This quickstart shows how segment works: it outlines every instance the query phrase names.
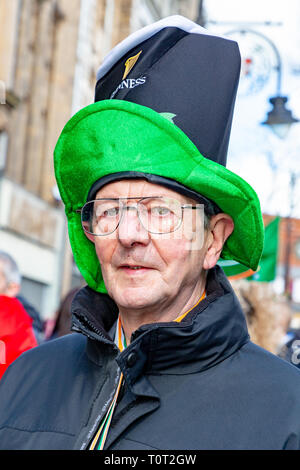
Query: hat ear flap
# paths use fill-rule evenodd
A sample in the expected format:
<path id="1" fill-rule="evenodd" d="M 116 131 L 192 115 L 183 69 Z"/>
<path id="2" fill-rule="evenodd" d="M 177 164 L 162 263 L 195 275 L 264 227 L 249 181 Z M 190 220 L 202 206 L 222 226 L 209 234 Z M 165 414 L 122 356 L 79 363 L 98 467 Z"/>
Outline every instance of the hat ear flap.
<path id="1" fill-rule="evenodd" d="M 95 250 L 95 246 L 91 239 L 86 232 L 82 229 L 80 214 L 76 213 L 70 213 L 68 217 L 68 229 L 74 260 L 87 284 L 96 291 L 104 293 L 108 293 L 107 292 L 102 276 L 100 264 Z"/>

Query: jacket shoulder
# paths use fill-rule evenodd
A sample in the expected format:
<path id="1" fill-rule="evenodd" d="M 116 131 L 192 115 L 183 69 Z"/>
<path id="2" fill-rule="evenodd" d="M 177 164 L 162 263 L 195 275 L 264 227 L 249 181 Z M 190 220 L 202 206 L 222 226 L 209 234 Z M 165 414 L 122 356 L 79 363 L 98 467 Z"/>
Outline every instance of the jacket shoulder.
<path id="1" fill-rule="evenodd" d="M 47 430 L 47 426 L 51 428 L 70 432 L 70 424 L 59 425 L 55 422 L 57 411 L 61 406 L 62 401 L 69 405 L 76 390 L 81 389 L 86 383 L 85 379 L 93 367 L 85 352 L 86 338 L 81 335 L 74 333 L 61 338 L 44 343 L 24 353 L 9 366 L 0 382 L 0 429 L 10 428 L 26 430 L 32 432 L 37 429 Z M 65 401 L 68 396 L 69 402 Z"/>
<path id="2" fill-rule="evenodd" d="M 77 369 L 86 362 L 85 357 L 85 350 L 86 338 L 81 335 L 74 333 L 39 345 L 21 354 L 7 369 L 0 382 L 0 403 L 1 413 L 12 405 L 9 396 L 14 395 L 14 405 L 18 401 L 18 397 L 26 396 L 26 393 L 32 395 L 32 391 L 42 386 L 50 385 L 51 380 L 59 380 L 63 374 L 67 380 L 68 374 L 74 369 L 73 364 L 77 364 Z"/>
<path id="3" fill-rule="evenodd" d="M 253 343 L 250 341 L 242 347 L 242 351 L 244 351 L 247 355 L 249 362 L 252 363 L 256 362 L 256 366 L 258 370 L 262 368 L 263 369 L 268 368 L 269 372 L 275 374 L 280 371 L 282 374 L 286 374 L 292 377 L 295 377 L 295 380 L 300 380 L 300 370 L 288 361 L 283 359 L 280 357 Z M 298 357 L 300 361 L 300 348 L 299 350 Z"/>
<path id="4" fill-rule="evenodd" d="M 41 344 L 23 353 L 12 363 L 5 374 L 4 378 L 6 381 L 6 376 L 11 376 L 19 374 L 22 370 L 26 370 L 26 373 L 42 368 L 45 372 L 45 368 L 51 366 L 51 364 L 55 364 L 56 368 L 60 363 L 62 367 L 63 364 L 71 360 L 76 360 L 76 356 L 84 354 L 86 343 L 86 338 L 81 335 L 74 333 Z M 47 375 L 51 373 L 48 368 Z"/>
<path id="5" fill-rule="evenodd" d="M 240 367 L 241 375 L 244 376 L 248 383 L 248 387 L 253 388 L 253 390 L 259 389 L 270 394 L 269 397 L 280 397 L 285 401 L 289 398 L 291 406 L 292 402 L 300 411 L 300 399 L 299 395 L 300 383 L 300 370 L 294 365 L 255 344 L 250 341 L 241 348 L 240 355 L 241 360 Z"/>

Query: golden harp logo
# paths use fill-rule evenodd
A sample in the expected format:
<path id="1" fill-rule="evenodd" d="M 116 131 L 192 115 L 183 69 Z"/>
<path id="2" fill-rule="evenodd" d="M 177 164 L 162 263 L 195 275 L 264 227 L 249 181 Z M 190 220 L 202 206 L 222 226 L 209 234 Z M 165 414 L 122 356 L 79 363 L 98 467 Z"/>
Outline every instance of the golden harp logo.
<path id="1" fill-rule="evenodd" d="M 124 80 L 135 65 L 139 57 L 142 52 L 142 50 L 134 56 L 131 57 L 126 60 L 125 65 L 125 70 L 124 74 L 122 78 L 122 80 Z"/>

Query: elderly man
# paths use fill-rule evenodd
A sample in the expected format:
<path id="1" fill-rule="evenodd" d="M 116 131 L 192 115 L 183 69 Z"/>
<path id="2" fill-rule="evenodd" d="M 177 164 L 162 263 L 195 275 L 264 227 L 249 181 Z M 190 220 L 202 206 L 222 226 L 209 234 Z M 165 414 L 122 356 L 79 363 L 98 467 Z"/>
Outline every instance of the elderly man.
<path id="1" fill-rule="evenodd" d="M 0 294 L 10 298 L 17 299 L 22 305 L 32 321 L 32 326 L 35 338 L 39 345 L 44 339 L 44 325 L 37 310 L 21 293 L 21 287 L 22 277 L 18 265 L 11 255 L 4 251 L 0 251 Z M 7 301 L 12 305 L 18 305 L 18 303 L 14 301 Z M 35 341 L 33 345 L 37 345 Z"/>
<path id="2" fill-rule="evenodd" d="M 7 253 L 3 251 L 0 251 L 0 294 L 8 297 L 12 297 L 12 298 L 17 296 L 20 290 L 21 278 L 19 270 L 17 265 L 15 261 L 12 256 Z"/>
<path id="3" fill-rule="evenodd" d="M 88 285 L 80 290 L 73 302 L 73 330 L 78 333 L 45 344 L 26 354 L 9 369 L 0 388 L 0 447 L 26 449 L 152 450 L 181 449 L 300 449 L 300 375 L 296 368 L 251 343 L 241 308 L 218 262 L 219 258 L 236 261 L 253 270 L 257 268 L 263 245 L 263 225 L 257 195 L 246 182 L 225 168 L 227 147 L 240 62 L 235 42 L 209 35 L 188 20 L 175 16 L 146 28 L 119 45 L 103 64 L 98 75 L 95 103 L 79 111 L 65 126 L 55 149 L 55 173 L 68 220 L 70 239 L 75 260 Z"/>
<path id="4" fill-rule="evenodd" d="M 37 343 L 32 326 L 32 320 L 23 307 L 20 301 L 15 297 L 19 291 L 21 279 L 18 267 L 14 259 L 6 252 L 0 250 L 0 379 L 10 364 L 24 352 L 36 346 Z"/>

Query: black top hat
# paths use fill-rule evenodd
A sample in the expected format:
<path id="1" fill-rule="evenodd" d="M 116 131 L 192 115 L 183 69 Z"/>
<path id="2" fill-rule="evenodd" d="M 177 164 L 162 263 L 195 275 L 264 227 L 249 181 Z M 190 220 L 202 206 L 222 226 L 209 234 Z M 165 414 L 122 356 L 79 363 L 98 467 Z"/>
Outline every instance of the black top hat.
<path id="1" fill-rule="evenodd" d="M 225 166 L 234 106 L 240 71 L 240 55 L 237 43 L 226 38 L 216 36 L 193 22 L 181 16 L 171 16 L 146 27 L 133 34 L 116 46 L 106 58 L 98 71 L 95 95 L 95 101 L 115 98 L 133 102 L 149 107 L 171 119 L 190 139 L 205 157 Z"/>

